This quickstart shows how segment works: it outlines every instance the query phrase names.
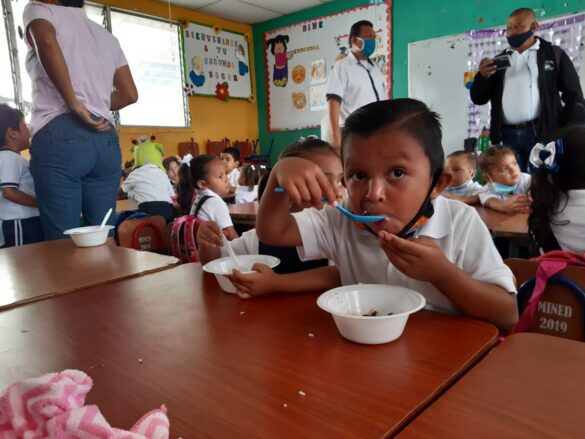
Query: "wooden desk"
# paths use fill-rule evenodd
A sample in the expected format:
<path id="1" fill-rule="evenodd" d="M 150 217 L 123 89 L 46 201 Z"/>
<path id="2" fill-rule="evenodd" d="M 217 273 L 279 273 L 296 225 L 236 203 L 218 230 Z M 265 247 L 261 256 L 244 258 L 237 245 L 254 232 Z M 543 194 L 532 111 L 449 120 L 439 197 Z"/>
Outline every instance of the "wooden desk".
<path id="1" fill-rule="evenodd" d="M 498 224 L 493 228 L 493 232 L 494 236 L 499 236 L 509 238 L 525 239 L 529 239 L 528 228 L 528 214 L 517 214 L 507 219 Z"/>
<path id="2" fill-rule="evenodd" d="M 585 418 L 583 414 L 583 396 L 585 392 L 585 343 L 540 334 L 522 333 L 511 336 L 501 345 L 496 348 L 482 361 L 408 426 L 399 437 L 404 438 L 534 438 L 538 437 L 575 438 L 582 437 L 585 430 Z"/>
<path id="3" fill-rule="evenodd" d="M 70 239 L 51 241 L 0 250 L 0 310 L 32 301 L 38 300 L 118 280 L 168 268 L 178 263 L 177 258 L 146 252 L 142 252 L 116 246 L 112 239 L 107 245 L 87 248 L 77 248 Z"/>
<path id="4" fill-rule="evenodd" d="M 244 301 L 220 291 L 213 275 L 203 277 L 200 264 L 186 264 L 169 270 L 31 304 L 0 313 L 1 338 L 0 389 L 18 379 L 69 368 L 84 369 L 95 381 L 87 402 L 97 404 L 112 425 L 125 428 L 148 410 L 166 404 L 171 422 L 171 437 L 262 438 L 378 438 L 413 418 L 488 351 L 495 343 L 497 332 L 493 326 L 478 321 L 422 311 L 412 316 L 401 338 L 391 344 L 368 346 L 349 342 L 338 334 L 331 316 L 317 307 L 315 294 L 273 296 Z"/>
<path id="5" fill-rule="evenodd" d="M 256 217 L 258 209 L 258 202 L 249 202 L 251 203 L 232 204 L 228 206 L 231 217 L 234 223 L 247 224 L 255 225 Z"/>
<path id="6" fill-rule="evenodd" d="M 494 228 L 501 223 L 513 217 L 513 215 L 497 211 L 493 209 L 484 207 L 485 206 L 477 205 L 473 206 L 490 231 L 493 232 Z"/>
<path id="7" fill-rule="evenodd" d="M 116 203 L 116 212 L 120 212 L 130 210 L 137 210 L 138 206 L 135 200 L 133 199 L 125 199 L 121 200 L 117 200 Z"/>

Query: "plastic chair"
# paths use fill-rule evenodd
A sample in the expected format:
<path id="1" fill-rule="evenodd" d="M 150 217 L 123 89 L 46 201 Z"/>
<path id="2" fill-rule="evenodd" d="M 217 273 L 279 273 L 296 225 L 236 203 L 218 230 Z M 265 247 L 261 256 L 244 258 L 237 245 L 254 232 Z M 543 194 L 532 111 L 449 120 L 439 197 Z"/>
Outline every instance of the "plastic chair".
<path id="1" fill-rule="evenodd" d="M 217 155 L 218 156 L 222 153 L 225 148 L 229 146 L 229 139 L 225 138 L 219 141 L 214 141 L 208 140 L 207 143 L 207 154 Z"/>
<path id="2" fill-rule="evenodd" d="M 161 216 L 147 216 L 142 218 L 123 221 L 118 227 L 118 234 L 119 246 L 143 251 L 147 251 L 165 254 L 170 254 L 170 234 L 165 219 Z"/>
<path id="3" fill-rule="evenodd" d="M 539 333 L 581 341 L 585 341 L 585 268 L 570 266 L 559 273 L 549 278 L 544 291 L 540 299 L 537 310 L 527 331 Z M 519 259 L 509 259 L 504 262 L 510 267 L 516 277 L 517 281 L 521 286 L 518 290 L 518 301 L 519 313 L 521 314 L 532 296 L 536 282 L 535 275 L 539 262 Z"/>
<path id="4" fill-rule="evenodd" d="M 200 154 L 199 153 L 199 147 L 198 143 L 195 142 L 193 138 L 192 137 L 190 142 L 183 142 L 178 144 L 178 149 L 179 155 L 182 159 L 185 155 L 190 154 L 194 157 L 195 157 Z"/>
<path id="5" fill-rule="evenodd" d="M 234 143 L 234 147 L 238 149 L 240 152 L 240 156 L 244 161 L 245 163 L 247 157 L 253 154 L 255 147 L 252 142 L 251 142 L 247 139 L 244 141 L 235 141 Z"/>
<path id="6" fill-rule="evenodd" d="M 254 163 L 270 165 L 270 159 L 272 151 L 274 144 L 274 139 L 271 139 L 270 145 L 267 153 L 265 154 L 255 153 L 259 145 L 258 140 L 254 146 L 253 153 L 249 156 L 245 157 L 245 161 L 248 161 Z"/>

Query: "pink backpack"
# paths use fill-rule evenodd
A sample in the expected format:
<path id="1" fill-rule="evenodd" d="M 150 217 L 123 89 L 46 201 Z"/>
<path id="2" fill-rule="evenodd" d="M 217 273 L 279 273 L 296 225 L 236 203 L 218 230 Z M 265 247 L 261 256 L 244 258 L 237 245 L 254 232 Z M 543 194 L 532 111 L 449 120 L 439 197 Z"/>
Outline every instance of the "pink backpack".
<path id="1" fill-rule="evenodd" d="M 203 222 L 197 215 L 205 201 L 212 196 L 206 195 L 200 199 L 197 203 L 195 211 L 195 215 L 185 215 L 175 219 L 172 226 L 171 235 L 171 243 L 172 255 L 178 258 L 182 263 L 199 262 L 199 257 L 196 244 L 196 237 L 198 228 Z"/>

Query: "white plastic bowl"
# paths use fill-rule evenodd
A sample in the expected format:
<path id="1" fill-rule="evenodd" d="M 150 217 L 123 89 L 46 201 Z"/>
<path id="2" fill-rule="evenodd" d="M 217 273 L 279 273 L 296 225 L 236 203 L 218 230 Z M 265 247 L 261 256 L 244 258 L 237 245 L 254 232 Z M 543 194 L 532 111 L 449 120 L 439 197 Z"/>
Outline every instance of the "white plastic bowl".
<path id="1" fill-rule="evenodd" d="M 115 226 L 105 225 L 102 230 L 99 230 L 100 226 L 96 226 L 88 226 L 71 229 L 65 231 L 64 234 L 69 235 L 78 247 L 90 247 L 102 245 L 107 241 L 109 231 Z"/>
<path id="2" fill-rule="evenodd" d="M 235 267 L 232 257 L 224 257 L 210 262 L 203 266 L 203 271 L 214 274 L 222 290 L 229 293 L 236 293 L 236 289 L 230 280 L 225 275 L 231 275 Z M 280 264 L 280 260 L 275 257 L 267 255 L 237 255 L 238 262 L 246 269 L 242 272 L 253 272 L 252 267 L 254 264 L 259 263 L 264 264 L 272 268 Z"/>
<path id="3" fill-rule="evenodd" d="M 378 344 L 390 342 L 399 338 L 403 331 L 409 315 L 425 307 L 426 300 L 420 293 L 403 287 L 369 284 L 359 284 L 340 287 L 327 291 L 318 297 L 317 303 L 320 308 L 332 314 L 337 327 L 342 336 L 354 342 L 365 344 Z M 366 316 L 372 311 L 376 311 L 376 316 Z"/>

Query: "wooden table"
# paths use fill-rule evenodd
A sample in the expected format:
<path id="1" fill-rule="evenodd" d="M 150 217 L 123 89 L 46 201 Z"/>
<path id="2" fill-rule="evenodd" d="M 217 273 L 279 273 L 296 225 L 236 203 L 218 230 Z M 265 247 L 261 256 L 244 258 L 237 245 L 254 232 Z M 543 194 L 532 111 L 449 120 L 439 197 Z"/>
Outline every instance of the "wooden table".
<path id="1" fill-rule="evenodd" d="M 173 257 L 119 247 L 111 239 L 107 245 L 78 249 L 70 239 L 49 241 L 24 246 L 0 249 L 0 310 L 32 301 L 38 300 L 122 279 L 165 269 L 177 264 L 178 260 Z"/>
<path id="2" fill-rule="evenodd" d="M 528 214 L 517 214 L 507 219 L 494 226 L 493 231 L 494 236 L 499 236 L 508 238 L 523 239 L 529 239 L 528 224 Z"/>
<path id="3" fill-rule="evenodd" d="M 258 202 L 249 202 L 251 203 L 232 204 L 228 206 L 231 218 L 232 218 L 233 222 L 243 224 L 249 224 L 253 225 L 255 224 L 258 208 Z"/>
<path id="4" fill-rule="evenodd" d="M 497 332 L 493 326 L 477 321 L 425 311 L 412 315 L 401 338 L 390 344 L 371 346 L 350 343 L 338 334 L 331 316 L 316 307 L 316 294 L 272 296 L 245 301 L 234 295 L 221 292 L 213 276 L 203 275 L 199 264 L 186 264 L 173 269 L 27 305 L 0 313 L 1 338 L 0 389 L 18 379 L 69 368 L 84 369 L 95 381 L 86 403 L 96 403 L 112 425 L 126 429 L 147 410 L 166 404 L 171 422 L 171 437 L 262 438 L 377 438 L 394 431 L 414 417 L 484 355 L 495 343 Z"/>
<path id="5" fill-rule="evenodd" d="M 505 213 L 489 208 L 479 205 L 475 205 L 477 206 L 473 206 L 490 231 L 491 233 L 495 227 L 501 223 L 513 217 L 513 215 Z"/>
<path id="6" fill-rule="evenodd" d="M 522 333 L 511 336 L 501 345 L 496 348 L 482 361 L 408 426 L 399 437 L 404 438 L 575 438 L 583 437 L 585 426 L 583 396 L 585 392 L 585 344 L 573 341 L 540 334 Z"/>
<path id="7" fill-rule="evenodd" d="M 134 199 L 124 199 L 120 200 L 116 200 L 116 212 L 120 212 L 130 210 L 136 210 L 138 209 L 138 205 Z"/>

